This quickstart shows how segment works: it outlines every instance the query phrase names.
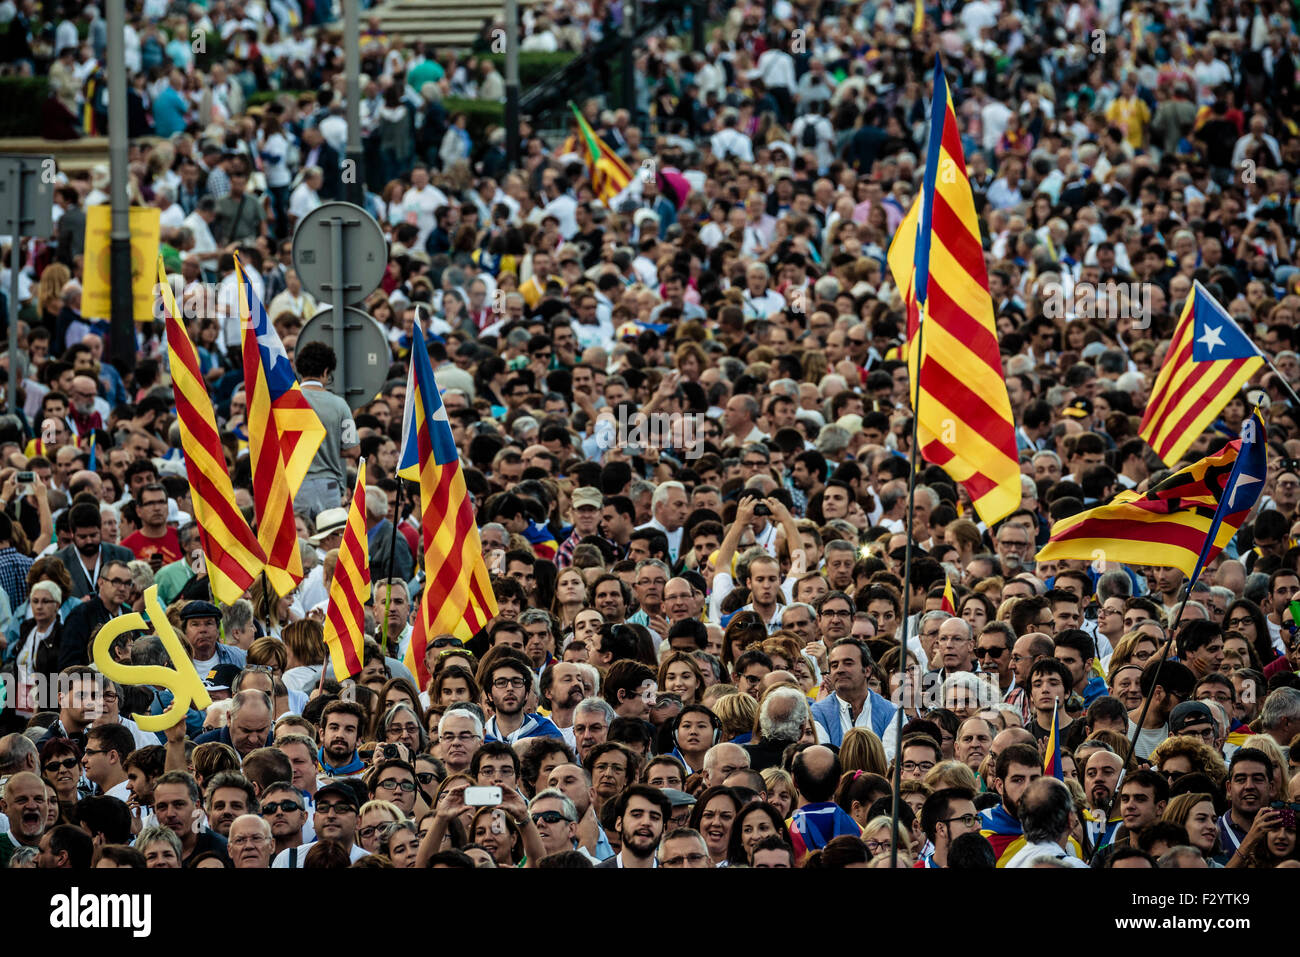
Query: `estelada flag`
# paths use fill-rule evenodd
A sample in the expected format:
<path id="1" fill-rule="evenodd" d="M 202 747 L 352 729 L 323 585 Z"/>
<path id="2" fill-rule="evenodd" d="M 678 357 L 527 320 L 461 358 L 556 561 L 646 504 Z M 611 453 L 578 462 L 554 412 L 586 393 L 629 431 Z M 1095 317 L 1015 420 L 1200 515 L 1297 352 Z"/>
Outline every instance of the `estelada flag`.
<path id="1" fill-rule="evenodd" d="M 1197 438 L 1210 427 L 1226 405 L 1264 364 L 1265 360 L 1256 346 L 1200 282 L 1196 281 L 1188 296 L 1148 402 L 1139 433 L 1164 462 L 1171 465 L 1179 461 Z"/>

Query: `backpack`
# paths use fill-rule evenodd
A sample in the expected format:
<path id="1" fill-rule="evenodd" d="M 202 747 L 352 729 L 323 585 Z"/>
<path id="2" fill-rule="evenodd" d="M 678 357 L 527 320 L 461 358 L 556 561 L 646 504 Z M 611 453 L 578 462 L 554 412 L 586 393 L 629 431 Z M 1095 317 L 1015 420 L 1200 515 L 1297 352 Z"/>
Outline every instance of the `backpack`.
<path id="1" fill-rule="evenodd" d="M 804 124 L 800 137 L 800 143 L 804 148 L 815 149 L 819 144 L 819 137 L 815 126 L 816 120 L 812 118 L 803 120 Z"/>

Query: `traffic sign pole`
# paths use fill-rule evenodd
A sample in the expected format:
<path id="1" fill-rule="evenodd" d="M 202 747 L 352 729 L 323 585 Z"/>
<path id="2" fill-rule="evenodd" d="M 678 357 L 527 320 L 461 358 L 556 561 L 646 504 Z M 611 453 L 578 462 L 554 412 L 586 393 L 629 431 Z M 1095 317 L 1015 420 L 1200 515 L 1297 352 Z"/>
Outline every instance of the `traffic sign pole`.
<path id="1" fill-rule="evenodd" d="M 11 214 L 12 218 L 10 284 L 8 303 L 9 368 L 8 373 L 8 411 L 12 414 L 18 414 L 18 349 L 19 277 L 22 261 L 21 248 L 23 192 L 22 183 L 23 172 L 21 162 L 14 165 L 10 181 L 12 191 L 11 202 Z"/>
<path id="2" fill-rule="evenodd" d="M 344 224 L 341 218 L 334 217 L 327 221 L 329 226 L 332 265 L 331 298 L 334 319 L 333 328 L 333 341 L 337 364 L 332 383 L 333 391 L 341 397 L 345 397 L 345 363 L 344 328 L 346 324 L 345 301 L 345 281 L 343 277 L 344 247 L 343 233 Z"/>

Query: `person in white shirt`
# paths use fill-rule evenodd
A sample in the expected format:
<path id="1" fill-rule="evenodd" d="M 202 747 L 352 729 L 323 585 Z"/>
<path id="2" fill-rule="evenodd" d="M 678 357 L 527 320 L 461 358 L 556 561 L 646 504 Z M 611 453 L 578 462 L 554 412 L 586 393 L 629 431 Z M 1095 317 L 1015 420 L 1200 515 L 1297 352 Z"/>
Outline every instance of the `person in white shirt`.
<path id="1" fill-rule="evenodd" d="M 449 205 L 449 201 L 445 193 L 429 183 L 428 167 L 418 162 L 411 170 L 411 187 L 403 194 L 402 203 L 407 221 L 417 226 L 419 233 L 413 248 L 423 249 L 428 238 L 436 224 L 435 213 L 438 208 Z"/>
<path id="2" fill-rule="evenodd" d="M 182 221 L 182 226 L 191 232 L 194 242 L 193 247 L 188 251 L 190 256 L 197 256 L 201 268 L 207 272 L 215 273 L 217 269 L 219 248 L 211 230 L 211 226 L 215 219 L 215 202 L 210 196 L 203 196 L 194 211 Z"/>
<path id="3" fill-rule="evenodd" d="M 309 166 L 303 170 L 301 182 L 294 188 L 289 201 L 288 214 L 291 227 L 311 212 L 320 206 L 322 202 L 319 191 L 323 183 L 323 170 L 316 166 Z"/>
<path id="4" fill-rule="evenodd" d="M 711 151 L 720 159 L 734 158 L 751 164 L 754 160 L 753 145 L 748 136 L 736 129 L 738 115 L 734 109 L 728 109 L 722 113 L 723 129 L 713 135 L 710 141 Z"/>
<path id="5" fill-rule="evenodd" d="M 1040 777 L 1027 787 L 1018 804 L 1019 817 L 1024 833 L 1025 846 L 1008 861 L 1007 868 L 1030 868 L 1041 858 L 1049 858 L 1071 868 L 1086 868 L 1087 864 L 1076 856 L 1069 843 L 1074 803 L 1069 791 L 1063 783 L 1054 778 Z"/>
<path id="6" fill-rule="evenodd" d="M 119 724 L 90 727 L 87 733 L 86 746 L 83 752 L 82 763 L 86 778 L 95 786 L 99 794 L 117 798 L 125 803 L 129 801 L 128 778 L 124 766 L 125 760 L 136 747 L 135 739 L 130 730 Z"/>

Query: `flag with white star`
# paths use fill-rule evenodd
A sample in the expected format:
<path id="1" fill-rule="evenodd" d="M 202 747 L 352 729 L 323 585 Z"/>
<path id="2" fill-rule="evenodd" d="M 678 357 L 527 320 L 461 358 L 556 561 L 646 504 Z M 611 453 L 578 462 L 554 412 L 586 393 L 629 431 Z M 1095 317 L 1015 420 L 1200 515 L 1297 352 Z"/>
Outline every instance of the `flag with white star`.
<path id="1" fill-rule="evenodd" d="M 1149 399 L 1139 433 L 1166 464 L 1176 464 L 1200 435 L 1213 427 L 1221 412 L 1266 361 L 1256 345 L 1198 280 L 1189 293 Z M 1215 431 L 1234 437 L 1223 424 Z"/>
<path id="2" fill-rule="evenodd" d="M 1259 499 L 1266 474 L 1267 429 L 1257 408 L 1243 423 L 1240 437 L 1224 445 L 1219 451 L 1177 471 L 1146 492 L 1124 491 L 1106 504 L 1055 523 L 1049 543 L 1038 553 L 1037 559 L 1080 559 L 1103 565 L 1110 562 L 1175 567 L 1195 581 L 1201 570 L 1230 542 Z"/>

